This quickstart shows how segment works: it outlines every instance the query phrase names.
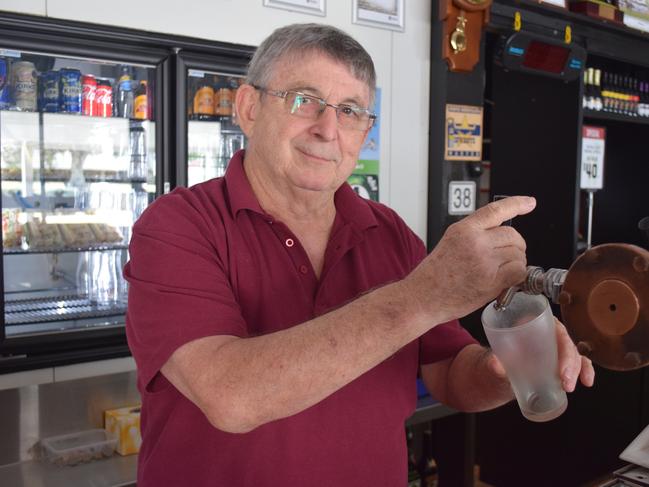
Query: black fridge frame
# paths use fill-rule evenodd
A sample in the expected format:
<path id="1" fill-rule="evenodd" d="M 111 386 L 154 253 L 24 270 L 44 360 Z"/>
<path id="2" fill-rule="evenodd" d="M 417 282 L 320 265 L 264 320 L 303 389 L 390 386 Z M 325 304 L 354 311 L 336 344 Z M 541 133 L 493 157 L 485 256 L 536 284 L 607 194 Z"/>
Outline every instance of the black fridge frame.
<path id="1" fill-rule="evenodd" d="M 249 59 L 255 51 L 251 47 L 245 51 L 244 57 L 234 58 L 227 56 L 215 55 L 188 50 L 180 50 L 175 58 L 176 88 L 178 93 L 186 93 L 188 70 L 196 70 L 245 76 Z M 177 160 L 175 178 L 173 182 L 173 186 L 187 186 L 187 178 L 188 130 L 187 107 L 189 100 L 184 96 L 177 96 L 175 101 L 176 117 L 176 125 L 177 129 L 175 139 L 176 145 L 175 152 Z"/>
<path id="2" fill-rule="evenodd" d="M 0 47 L 22 51 L 41 52 L 54 55 L 81 57 L 154 66 L 156 82 L 154 120 L 156 124 L 156 197 L 178 186 L 178 174 L 186 171 L 186 108 L 184 78 L 177 75 L 186 66 L 220 71 L 234 69 L 233 73 L 242 74 L 255 48 L 249 46 L 141 31 L 134 29 L 55 19 L 46 17 L 0 12 Z M 131 355 L 126 341 L 125 326 L 120 326 L 9 338 L 5 337 L 4 311 L 0 318 L 0 374 Z M 0 284 L 4 291 L 4 268 L 0 259 Z M 1 305 L 4 310 L 4 296 Z"/>

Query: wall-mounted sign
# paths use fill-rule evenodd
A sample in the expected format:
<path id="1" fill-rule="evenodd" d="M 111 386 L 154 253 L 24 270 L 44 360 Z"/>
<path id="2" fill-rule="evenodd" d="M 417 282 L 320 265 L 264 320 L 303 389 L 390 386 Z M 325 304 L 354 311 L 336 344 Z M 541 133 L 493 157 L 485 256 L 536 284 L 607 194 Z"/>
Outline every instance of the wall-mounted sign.
<path id="1" fill-rule="evenodd" d="M 478 106 L 446 104 L 446 111 L 445 138 L 445 160 L 470 161 L 480 161 L 482 156 L 482 140 L 483 108 Z"/>
<path id="2" fill-rule="evenodd" d="M 476 205 L 476 183 L 473 181 L 450 181 L 448 191 L 448 215 L 466 215 L 474 212 Z"/>
<path id="3" fill-rule="evenodd" d="M 371 110 L 378 115 L 378 116 L 369 132 L 361 149 L 357 163 L 353 173 L 347 181 L 357 193 L 365 198 L 379 201 L 379 184 L 380 136 L 381 90 L 378 86 L 376 90 L 374 104 Z"/>
<path id="4" fill-rule="evenodd" d="M 282 9 L 295 12 L 299 12 L 321 16 L 326 16 L 326 0 L 264 0 L 263 6 Z"/>
<path id="5" fill-rule="evenodd" d="M 580 188 L 587 190 L 603 189 L 604 158 L 605 150 L 605 127 L 582 126 L 582 143 L 581 166 Z"/>
<path id="6" fill-rule="evenodd" d="M 404 10 L 405 0 L 352 0 L 352 22 L 356 24 L 364 25 L 399 31 L 404 31 L 405 14 Z"/>

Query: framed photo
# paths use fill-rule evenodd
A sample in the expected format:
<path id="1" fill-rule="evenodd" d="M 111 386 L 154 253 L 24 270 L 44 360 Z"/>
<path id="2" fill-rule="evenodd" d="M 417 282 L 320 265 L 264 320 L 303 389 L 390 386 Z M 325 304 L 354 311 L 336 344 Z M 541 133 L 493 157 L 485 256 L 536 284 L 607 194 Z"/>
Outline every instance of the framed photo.
<path id="1" fill-rule="evenodd" d="M 353 0 L 352 7 L 353 23 L 398 31 L 404 31 L 405 27 L 405 18 L 404 9 L 405 0 Z"/>
<path id="2" fill-rule="evenodd" d="M 539 3 L 542 3 L 547 4 L 566 9 L 567 8 L 566 1 L 567 0 L 539 0 Z"/>
<path id="3" fill-rule="evenodd" d="M 298 12 L 321 16 L 325 16 L 326 12 L 326 0 L 263 0 L 263 5 L 267 7 L 277 8 L 294 12 Z"/>

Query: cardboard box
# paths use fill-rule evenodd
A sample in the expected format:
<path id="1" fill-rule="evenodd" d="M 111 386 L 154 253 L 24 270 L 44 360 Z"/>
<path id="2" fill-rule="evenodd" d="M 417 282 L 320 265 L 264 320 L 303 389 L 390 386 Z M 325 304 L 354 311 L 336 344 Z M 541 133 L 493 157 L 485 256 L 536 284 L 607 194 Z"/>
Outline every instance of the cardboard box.
<path id="1" fill-rule="evenodd" d="M 110 410 L 106 410 L 104 414 L 105 422 L 105 430 L 117 438 L 117 446 L 116 451 L 122 455 L 126 455 L 138 453 L 141 444 L 140 423 L 140 406 L 135 407 L 127 407 Z"/>

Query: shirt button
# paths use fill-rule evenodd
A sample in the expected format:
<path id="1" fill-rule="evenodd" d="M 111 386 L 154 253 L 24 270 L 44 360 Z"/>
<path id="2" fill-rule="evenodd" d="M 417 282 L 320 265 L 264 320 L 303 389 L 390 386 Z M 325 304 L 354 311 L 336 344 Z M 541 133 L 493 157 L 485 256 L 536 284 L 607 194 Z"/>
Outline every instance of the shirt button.
<path id="1" fill-rule="evenodd" d="M 294 243 L 293 239 L 289 238 L 288 237 L 285 241 L 285 245 L 288 247 L 292 247 L 294 244 Z"/>
<path id="2" fill-rule="evenodd" d="M 300 265 L 299 269 L 302 274 L 306 274 L 308 271 L 308 269 L 306 265 Z"/>

